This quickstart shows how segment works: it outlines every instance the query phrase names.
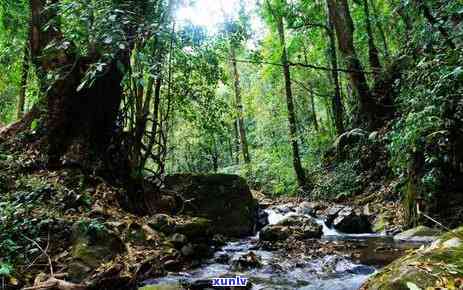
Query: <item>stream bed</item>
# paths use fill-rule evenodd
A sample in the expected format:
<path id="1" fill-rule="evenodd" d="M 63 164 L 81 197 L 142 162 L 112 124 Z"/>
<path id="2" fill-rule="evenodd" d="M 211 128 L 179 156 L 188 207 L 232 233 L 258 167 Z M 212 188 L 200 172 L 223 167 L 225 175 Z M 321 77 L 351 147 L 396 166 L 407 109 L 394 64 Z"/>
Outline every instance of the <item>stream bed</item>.
<path id="1" fill-rule="evenodd" d="M 358 290 L 364 282 L 379 269 L 401 255 L 405 249 L 416 247 L 416 244 L 396 244 L 391 237 L 378 234 L 363 234 L 355 235 L 343 234 L 326 226 L 322 220 L 316 221 L 323 226 L 323 236 L 319 243 L 331 246 L 344 246 L 348 244 L 348 248 L 355 248 L 357 259 L 352 259 L 352 252 L 320 254 L 315 256 L 302 254 L 290 254 L 282 250 L 263 250 L 258 246 L 259 235 L 229 242 L 213 255 L 214 256 L 198 268 L 185 273 L 172 273 L 164 277 L 145 281 L 145 285 L 152 285 L 152 290 L 177 289 L 183 289 L 180 285 L 193 285 L 192 289 L 210 289 L 200 287 L 213 278 L 226 277 L 246 277 L 251 283 L 252 287 L 246 289 L 259 290 L 281 289 L 288 290 Z M 233 262 L 252 252 L 259 259 L 261 267 L 246 269 L 237 268 Z M 266 209 L 270 224 L 276 224 L 287 217 L 298 214 L 294 211 L 282 213 L 276 208 Z"/>

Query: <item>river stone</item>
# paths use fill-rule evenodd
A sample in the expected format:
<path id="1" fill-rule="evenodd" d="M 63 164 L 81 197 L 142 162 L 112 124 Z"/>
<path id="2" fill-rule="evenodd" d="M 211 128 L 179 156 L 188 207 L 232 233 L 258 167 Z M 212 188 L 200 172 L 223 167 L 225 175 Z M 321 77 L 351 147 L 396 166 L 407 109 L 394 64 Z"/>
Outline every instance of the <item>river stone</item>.
<path id="1" fill-rule="evenodd" d="M 311 218 L 304 216 L 291 216 L 279 222 L 279 225 L 288 226 L 292 230 L 292 234 L 300 238 L 320 238 L 323 234 L 323 230 L 322 226 L 318 224 Z"/>
<path id="2" fill-rule="evenodd" d="M 265 227 L 260 233 L 260 240 L 265 241 L 282 241 L 287 239 L 288 237 L 293 236 L 298 239 L 320 238 L 323 234 L 322 226 L 318 224 L 312 219 L 308 217 L 304 216 L 290 216 L 275 225 L 270 225 Z"/>
<path id="3" fill-rule="evenodd" d="M 183 246 L 180 251 L 181 252 L 183 256 L 189 257 L 194 255 L 195 254 L 195 250 L 193 245 L 190 243 Z"/>
<path id="4" fill-rule="evenodd" d="M 439 233 L 439 231 L 425 226 L 418 226 L 418 227 L 411 229 L 394 236 L 394 240 L 396 241 L 411 242 L 422 242 L 426 243 L 428 242 L 432 242 L 436 240 Z"/>
<path id="5" fill-rule="evenodd" d="M 185 245 L 188 241 L 188 239 L 185 235 L 177 233 L 175 233 L 170 239 L 170 241 L 176 248 L 180 248 Z"/>
<path id="6" fill-rule="evenodd" d="M 256 231 L 256 232 L 261 230 L 263 228 L 269 224 L 269 215 L 266 211 L 259 207 L 257 214 Z"/>
<path id="7" fill-rule="evenodd" d="M 183 214 L 206 218 L 213 222 L 213 229 L 215 233 L 219 233 L 229 237 L 241 237 L 253 235 L 257 217 L 257 203 L 253 198 L 250 190 L 245 180 L 239 176 L 222 174 L 204 175 L 178 174 L 166 177 L 165 184 L 167 189 L 176 192 L 183 197 L 186 202 L 184 206 Z"/>
<path id="8" fill-rule="evenodd" d="M 262 267 L 262 265 L 261 258 L 252 251 L 248 253 L 241 256 L 237 259 L 232 261 L 231 266 L 232 264 L 232 268 L 236 271 L 242 271 Z"/>
<path id="9" fill-rule="evenodd" d="M 461 262 L 463 259 L 463 244 L 456 245 L 455 241 L 449 242 L 457 236 L 463 235 L 463 228 L 459 228 L 451 234 L 447 233 L 440 237 L 441 238 L 431 245 L 423 247 L 397 260 L 372 277 L 362 286 L 361 290 L 409 290 L 412 283 L 420 289 L 436 289 L 437 283 L 441 281 L 456 281 L 461 278 L 461 273 L 463 273 L 463 265 Z M 454 247 L 449 248 L 444 245 L 453 244 Z"/>
<path id="10" fill-rule="evenodd" d="M 332 207 L 331 207 L 326 211 L 325 216 L 326 216 L 325 220 L 325 224 L 329 227 L 331 227 L 339 212 L 345 208 L 345 206 L 340 205 L 336 205 Z"/>
<path id="11" fill-rule="evenodd" d="M 267 225 L 269 226 L 264 227 L 259 234 L 259 236 L 260 240 L 273 242 L 274 241 L 282 241 L 287 239 L 291 234 L 291 230 L 287 227 L 279 225 Z"/>
<path id="12" fill-rule="evenodd" d="M 339 212 L 333 222 L 333 225 L 335 229 L 341 232 L 349 234 L 353 234 L 372 233 L 372 227 L 370 222 L 367 216 L 362 214 L 358 215 L 355 213 L 351 207 L 346 207 Z"/>
<path id="13" fill-rule="evenodd" d="M 303 215 L 306 215 L 315 216 L 316 212 L 320 209 L 320 204 L 315 202 L 302 202 L 296 209 L 296 213 Z"/>

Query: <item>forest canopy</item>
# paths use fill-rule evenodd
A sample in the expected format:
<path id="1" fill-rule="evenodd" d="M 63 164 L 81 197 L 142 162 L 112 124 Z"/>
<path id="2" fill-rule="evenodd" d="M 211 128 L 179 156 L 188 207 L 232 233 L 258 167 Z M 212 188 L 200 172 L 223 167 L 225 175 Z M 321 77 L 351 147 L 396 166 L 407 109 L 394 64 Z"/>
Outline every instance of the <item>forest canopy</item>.
<path id="1" fill-rule="evenodd" d="M 373 183 L 396 181 L 398 194 L 435 206 L 446 192 L 458 192 L 461 188 L 461 152 L 462 81 L 461 20 L 463 12 L 460 1 L 338 0 L 314 1 L 261 0 L 209 1 L 148 0 L 144 1 L 42 0 L 18 1 L 2 0 L 0 15 L 0 64 L 3 73 L 0 77 L 0 120 L 8 129 L 27 131 L 44 141 L 43 158 L 50 168 L 73 162 L 100 172 L 107 178 L 136 184 L 147 176 L 162 183 L 164 176 L 177 172 L 208 173 L 214 172 L 235 173 L 247 178 L 252 187 L 273 195 L 290 194 L 328 198 L 357 195 Z"/>

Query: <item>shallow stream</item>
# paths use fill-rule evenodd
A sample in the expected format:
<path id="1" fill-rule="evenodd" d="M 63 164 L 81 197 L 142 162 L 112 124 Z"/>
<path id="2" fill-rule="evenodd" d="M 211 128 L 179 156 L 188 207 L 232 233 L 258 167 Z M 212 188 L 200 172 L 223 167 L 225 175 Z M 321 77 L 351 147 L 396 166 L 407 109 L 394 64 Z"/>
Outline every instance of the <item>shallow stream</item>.
<path id="1" fill-rule="evenodd" d="M 252 285 L 253 290 L 281 289 L 288 290 L 357 290 L 379 268 L 395 259 L 388 253 L 378 253 L 377 249 L 393 248 L 392 255 L 400 255 L 400 249 L 411 247 L 408 245 L 399 245 L 394 243 L 391 237 L 377 234 L 367 234 L 355 235 L 343 234 L 326 226 L 322 220 L 317 220 L 323 227 L 324 234 L 322 240 L 338 244 L 347 243 L 357 245 L 360 249 L 360 262 L 354 262 L 349 255 L 330 254 L 315 258 L 303 255 L 296 257 L 287 254 L 282 251 L 266 251 L 257 249 L 258 235 L 244 239 L 230 242 L 215 253 L 214 257 L 198 268 L 185 273 L 171 274 L 165 277 L 146 281 L 146 285 L 157 285 L 154 289 L 178 289 L 174 286 L 185 282 L 192 283 L 199 281 L 205 281 L 220 277 L 234 277 L 239 276 L 248 278 Z M 259 257 L 262 263 L 262 267 L 243 271 L 235 271 L 231 263 L 221 262 L 221 257 L 227 257 L 230 262 L 252 251 Z M 270 224 L 275 224 L 288 217 L 297 214 L 294 210 L 283 212 L 276 207 L 267 210 Z"/>

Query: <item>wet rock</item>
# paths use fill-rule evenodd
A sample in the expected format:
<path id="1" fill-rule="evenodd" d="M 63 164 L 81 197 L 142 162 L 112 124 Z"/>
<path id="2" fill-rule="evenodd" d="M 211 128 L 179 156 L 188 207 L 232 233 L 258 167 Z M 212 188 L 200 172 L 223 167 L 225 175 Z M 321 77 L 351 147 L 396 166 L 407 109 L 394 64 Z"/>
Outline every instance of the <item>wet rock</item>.
<path id="1" fill-rule="evenodd" d="M 259 236 L 260 240 L 265 241 L 282 241 L 287 239 L 291 234 L 291 230 L 287 227 L 279 225 L 269 225 L 265 227 L 264 227 L 259 234 Z"/>
<path id="2" fill-rule="evenodd" d="M 261 257 L 257 256 L 254 252 L 250 252 L 246 254 L 245 254 L 237 259 L 238 260 L 233 260 L 231 264 L 233 269 L 237 271 L 249 270 L 250 269 L 258 268 L 262 267 Z"/>
<path id="3" fill-rule="evenodd" d="M 177 233 L 184 235 L 191 241 L 200 241 L 198 242 L 208 241 L 212 240 L 214 226 L 211 220 L 205 218 L 201 218 L 195 217 L 197 218 L 189 218 L 185 221 L 181 223 L 176 224 L 174 230 Z"/>
<path id="4" fill-rule="evenodd" d="M 269 224 L 269 220 L 268 217 L 269 217 L 268 213 L 261 208 L 259 206 L 258 212 L 257 210 L 257 215 L 256 230 L 255 230 L 256 232 L 261 230 L 263 228 Z"/>
<path id="5" fill-rule="evenodd" d="M 243 237 L 253 234 L 256 222 L 257 203 L 253 198 L 249 188 L 245 180 L 239 176 L 222 174 L 208 175 L 199 175 L 184 174 L 168 176 L 165 181 L 167 189 L 177 192 L 187 201 L 184 205 L 184 209 L 183 213 L 188 215 L 206 218 L 213 222 L 213 229 L 215 233 L 219 233 L 231 237 Z"/>
<path id="6" fill-rule="evenodd" d="M 88 223 L 78 222 L 73 225 L 72 230 L 72 253 L 72 261 L 70 262 L 69 271 L 70 277 L 72 281 L 80 281 L 87 277 L 94 269 L 98 268 L 101 264 L 109 261 L 118 255 L 126 252 L 126 248 L 119 236 L 107 229 L 104 225 L 93 223 Z"/>
<path id="7" fill-rule="evenodd" d="M 175 233 L 175 234 L 171 236 L 170 241 L 176 248 L 180 248 L 186 244 L 187 244 L 188 240 L 188 239 L 185 235 L 177 233 Z"/>
<path id="8" fill-rule="evenodd" d="M 173 220 L 169 215 L 163 214 L 158 214 L 154 216 L 149 220 L 148 225 L 155 230 L 159 231 L 168 235 L 173 233 L 175 225 L 175 224 Z"/>
<path id="9" fill-rule="evenodd" d="M 438 236 L 439 232 L 440 231 L 432 229 L 425 226 L 421 226 L 414 228 L 401 233 L 395 236 L 394 235 L 394 240 L 398 241 L 409 242 L 431 242 L 437 239 L 437 234 Z"/>
<path id="10" fill-rule="evenodd" d="M 165 261 L 163 265 L 164 269 L 168 271 L 175 272 L 181 270 L 182 265 L 179 260 L 175 259 L 172 259 Z"/>
<path id="11" fill-rule="evenodd" d="M 214 261 L 216 262 L 214 263 L 223 264 L 228 264 L 231 258 L 228 254 L 224 253 L 223 253 L 221 254 L 220 254 L 216 257 Z"/>
<path id="12" fill-rule="evenodd" d="M 333 225 L 335 229 L 344 233 L 352 234 L 371 233 L 372 231 L 372 227 L 370 222 L 367 216 L 362 214 L 356 214 L 354 210 L 350 207 L 346 207 L 339 212 L 333 222 Z"/>
<path id="13" fill-rule="evenodd" d="M 227 240 L 223 235 L 217 234 L 218 235 L 214 235 L 212 241 L 214 246 L 218 246 L 218 247 L 226 245 Z"/>
<path id="14" fill-rule="evenodd" d="M 265 227 L 260 233 L 260 240 L 265 241 L 282 241 L 287 239 L 288 237 L 293 236 L 297 239 L 302 239 L 319 238 L 323 235 L 322 226 L 317 224 L 314 220 L 308 217 L 304 216 L 291 216 L 274 225 L 270 225 Z"/>
<path id="15" fill-rule="evenodd" d="M 297 207 L 296 211 L 298 214 L 305 215 L 309 215 L 314 216 L 318 208 L 318 204 L 317 203 L 307 202 L 303 202 Z"/>
<path id="16" fill-rule="evenodd" d="M 180 251 L 183 256 L 189 257 L 194 255 L 195 254 L 195 250 L 193 245 L 190 243 L 183 246 Z"/>
<path id="17" fill-rule="evenodd" d="M 311 238 L 320 238 L 323 234 L 322 226 L 318 224 L 311 218 L 304 216 L 290 216 L 279 223 L 278 225 L 287 226 L 292 230 L 292 235 L 296 236 L 296 238 L 310 239 Z"/>
<path id="18" fill-rule="evenodd" d="M 336 205 L 332 207 L 331 207 L 326 211 L 325 216 L 325 224 L 329 227 L 331 227 L 339 212 L 344 209 L 344 206 L 340 205 Z"/>

